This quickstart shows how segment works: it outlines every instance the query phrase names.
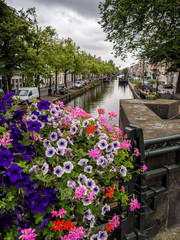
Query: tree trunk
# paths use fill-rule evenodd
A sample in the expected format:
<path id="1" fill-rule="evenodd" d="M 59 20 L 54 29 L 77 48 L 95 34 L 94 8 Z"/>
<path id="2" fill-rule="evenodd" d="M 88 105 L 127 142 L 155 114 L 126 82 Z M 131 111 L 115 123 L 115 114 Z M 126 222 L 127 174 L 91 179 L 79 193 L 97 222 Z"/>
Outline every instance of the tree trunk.
<path id="1" fill-rule="evenodd" d="M 67 87 L 67 71 L 69 70 L 65 70 L 64 81 L 65 86 Z"/>
<path id="2" fill-rule="evenodd" d="M 56 69 L 55 74 L 55 91 L 57 94 L 57 79 L 58 71 Z"/>
<path id="3" fill-rule="evenodd" d="M 176 94 L 180 94 L 180 70 L 179 70 L 177 82 L 176 89 Z"/>

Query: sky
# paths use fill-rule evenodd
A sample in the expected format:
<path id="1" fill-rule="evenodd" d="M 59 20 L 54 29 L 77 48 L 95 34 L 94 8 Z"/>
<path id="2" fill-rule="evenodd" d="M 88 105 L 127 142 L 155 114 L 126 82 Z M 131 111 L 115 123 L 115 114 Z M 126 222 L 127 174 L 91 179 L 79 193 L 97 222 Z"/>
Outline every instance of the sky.
<path id="1" fill-rule="evenodd" d="M 105 41 L 106 35 L 98 22 L 100 20 L 100 16 L 98 6 L 100 0 L 5 0 L 6 4 L 18 10 L 22 9 L 26 10 L 29 8 L 35 7 L 37 16 L 38 25 L 43 27 L 50 26 L 54 28 L 58 34 L 60 39 L 65 38 L 70 38 L 79 46 L 81 50 L 85 51 L 93 56 L 96 55 L 96 57 L 101 57 L 102 60 L 107 61 L 111 59 L 114 61 L 115 65 L 121 69 L 129 66 L 136 62 L 133 58 L 129 55 L 125 62 L 118 58 L 114 58 L 113 54 L 113 47 L 112 43 Z"/>

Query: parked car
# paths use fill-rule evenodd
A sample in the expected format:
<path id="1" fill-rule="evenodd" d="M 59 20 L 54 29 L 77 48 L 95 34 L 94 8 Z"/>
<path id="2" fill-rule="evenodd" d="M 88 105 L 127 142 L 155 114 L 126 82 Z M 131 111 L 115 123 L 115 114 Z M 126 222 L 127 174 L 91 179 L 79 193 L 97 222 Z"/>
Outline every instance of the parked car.
<path id="1" fill-rule="evenodd" d="M 76 81 L 74 84 L 75 87 L 78 88 L 82 88 L 83 86 L 82 82 L 80 81 Z"/>
<path id="2" fill-rule="evenodd" d="M 68 89 L 64 86 L 57 86 L 57 93 L 60 94 L 67 94 L 68 93 Z M 56 90 L 54 90 L 54 94 L 56 94 Z"/>
<path id="3" fill-rule="evenodd" d="M 4 89 L 0 89 L 0 99 L 3 99 L 5 95 L 5 94 L 3 90 Z"/>
<path id="4" fill-rule="evenodd" d="M 38 99 L 39 97 L 39 92 L 37 87 L 25 87 L 23 88 L 19 88 L 17 92 L 16 92 L 14 97 L 12 98 L 17 99 L 18 99 L 18 98 L 22 100 L 23 101 L 28 101 L 26 100 L 30 101 L 32 99 Z"/>
<path id="5" fill-rule="evenodd" d="M 173 83 L 169 82 L 163 84 L 163 88 L 173 88 Z"/>
<path id="6" fill-rule="evenodd" d="M 146 81 L 143 82 L 145 83 L 141 86 L 139 87 L 143 90 L 148 89 L 149 91 L 153 91 L 155 89 L 152 84 L 151 84 Z"/>

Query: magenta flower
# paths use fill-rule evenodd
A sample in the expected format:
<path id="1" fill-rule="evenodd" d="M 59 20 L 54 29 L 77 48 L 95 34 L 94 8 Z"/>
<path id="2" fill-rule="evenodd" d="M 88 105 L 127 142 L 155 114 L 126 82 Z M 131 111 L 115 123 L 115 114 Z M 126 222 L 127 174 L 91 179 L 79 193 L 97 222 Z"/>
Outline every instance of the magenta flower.
<path id="1" fill-rule="evenodd" d="M 58 216 L 62 216 L 63 217 L 65 213 L 66 215 L 67 211 L 66 211 L 62 208 L 63 209 L 59 209 L 59 211 Z"/>
<path id="2" fill-rule="evenodd" d="M 142 171 L 144 172 L 148 170 L 146 169 L 148 169 L 146 165 L 144 163 Z"/>
<path id="3" fill-rule="evenodd" d="M 138 157 L 140 155 L 141 155 L 138 148 L 137 147 L 134 151 L 135 155 Z"/>
<path id="4" fill-rule="evenodd" d="M 86 188 L 83 186 L 78 186 L 80 187 L 75 187 L 76 191 L 74 193 L 76 194 L 75 198 L 79 198 L 77 199 L 79 200 L 84 197 L 82 196 L 86 194 Z"/>
<path id="5" fill-rule="evenodd" d="M 131 199 L 130 206 L 130 211 L 134 211 L 135 209 L 139 209 L 140 208 L 140 204 L 137 199 L 138 198 L 133 198 L 135 199 Z"/>
<path id="6" fill-rule="evenodd" d="M 22 240 L 35 240 L 35 237 L 38 235 L 34 233 L 35 231 L 35 229 L 30 228 L 28 229 L 21 229 L 21 231 L 22 235 L 18 238 L 21 239 L 22 237 Z"/>
<path id="7" fill-rule="evenodd" d="M 97 148 L 93 149 L 87 151 L 90 152 L 86 154 L 89 155 L 90 157 L 97 158 L 95 157 L 99 158 L 102 154 L 101 150 L 97 150 L 99 149 Z"/>

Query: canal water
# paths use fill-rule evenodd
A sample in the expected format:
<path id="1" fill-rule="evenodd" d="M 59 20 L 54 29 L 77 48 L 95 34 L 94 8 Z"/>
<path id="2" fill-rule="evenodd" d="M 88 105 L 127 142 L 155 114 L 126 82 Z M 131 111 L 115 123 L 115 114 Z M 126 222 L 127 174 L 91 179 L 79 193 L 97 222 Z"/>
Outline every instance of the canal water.
<path id="1" fill-rule="evenodd" d="M 107 113 L 110 111 L 114 111 L 118 114 L 117 118 L 110 121 L 110 124 L 118 124 L 119 122 L 119 110 L 120 100 L 123 99 L 132 99 L 134 98 L 132 93 L 127 83 L 123 84 L 118 84 L 118 80 L 114 79 L 109 82 L 105 82 L 91 89 L 87 92 L 67 103 L 66 106 L 70 106 L 74 107 L 78 106 L 84 110 L 88 113 L 92 114 L 93 117 L 98 117 L 97 107 L 99 106 L 105 109 L 105 117 L 108 117 Z"/>

